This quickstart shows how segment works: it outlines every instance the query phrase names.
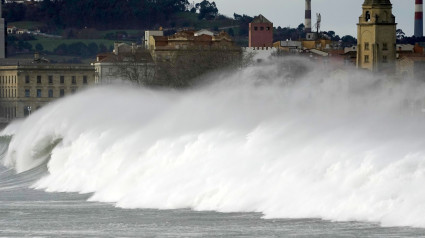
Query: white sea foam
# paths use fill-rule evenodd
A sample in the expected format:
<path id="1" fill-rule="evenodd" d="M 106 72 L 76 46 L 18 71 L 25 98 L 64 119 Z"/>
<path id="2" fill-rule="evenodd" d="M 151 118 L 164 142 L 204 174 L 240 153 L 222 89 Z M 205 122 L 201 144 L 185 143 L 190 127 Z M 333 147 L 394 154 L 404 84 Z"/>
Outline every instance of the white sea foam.
<path id="1" fill-rule="evenodd" d="M 167 209 L 186 208 L 227 212 L 262 212 L 265 218 L 319 218 L 342 221 L 355 220 L 378 222 L 385 225 L 425 227 L 425 189 L 425 115 L 421 112 L 425 85 L 412 81 L 399 82 L 354 72 L 325 74 L 316 68 L 297 76 L 287 71 L 287 66 L 294 62 L 303 69 L 312 68 L 311 64 L 297 60 L 251 67 L 235 73 L 216 76 L 217 82 L 191 90 L 179 91 L 165 91 L 113 86 L 94 88 L 56 102 L 36 112 L 14 128 L 6 130 L 15 132 L 4 163 L 20 172 L 36 167 L 49 157 L 50 147 L 54 146 L 48 165 L 49 175 L 39 180 L 33 187 L 49 191 L 94 193 L 90 200 L 116 203 L 118 207 Z"/>

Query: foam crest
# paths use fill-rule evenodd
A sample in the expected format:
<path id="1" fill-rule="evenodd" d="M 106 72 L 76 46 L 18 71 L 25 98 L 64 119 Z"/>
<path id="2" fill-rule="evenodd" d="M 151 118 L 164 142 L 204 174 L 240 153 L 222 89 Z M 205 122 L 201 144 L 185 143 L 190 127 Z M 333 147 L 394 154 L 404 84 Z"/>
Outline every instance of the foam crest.
<path id="1" fill-rule="evenodd" d="M 69 192 L 92 193 L 91 201 L 112 202 L 123 208 L 139 208 L 211 210 L 225 212 L 262 212 L 265 218 L 306 218 L 315 217 L 337 221 L 356 220 L 379 222 L 385 225 L 425 227 L 425 192 L 422 188 L 425 181 L 425 115 L 421 110 L 423 105 L 425 85 L 414 81 L 399 82 L 355 72 L 343 72 L 323 73 L 312 64 L 299 59 L 288 59 L 281 62 L 250 67 L 236 72 L 210 76 L 208 84 L 191 90 L 180 91 L 137 89 L 124 86 L 98 87 L 61 100 L 38 111 L 25 120 L 5 130 L 14 134 L 4 163 L 20 172 L 33 168 L 48 160 L 49 175 L 39 180 L 33 187 L 53 192 Z"/>

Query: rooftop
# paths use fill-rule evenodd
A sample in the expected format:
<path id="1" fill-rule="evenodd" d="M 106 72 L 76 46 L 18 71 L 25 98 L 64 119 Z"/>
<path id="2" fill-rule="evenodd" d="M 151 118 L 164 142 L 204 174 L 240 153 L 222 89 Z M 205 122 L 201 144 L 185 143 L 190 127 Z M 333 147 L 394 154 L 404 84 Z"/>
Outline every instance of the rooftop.
<path id="1" fill-rule="evenodd" d="M 269 24 L 273 23 L 271 22 L 262 15 L 260 14 L 259 16 L 255 17 L 251 23 L 271 23 Z"/>
<path id="2" fill-rule="evenodd" d="M 365 5 L 386 5 L 391 4 L 390 0 L 364 0 L 366 1 L 362 4 Z"/>

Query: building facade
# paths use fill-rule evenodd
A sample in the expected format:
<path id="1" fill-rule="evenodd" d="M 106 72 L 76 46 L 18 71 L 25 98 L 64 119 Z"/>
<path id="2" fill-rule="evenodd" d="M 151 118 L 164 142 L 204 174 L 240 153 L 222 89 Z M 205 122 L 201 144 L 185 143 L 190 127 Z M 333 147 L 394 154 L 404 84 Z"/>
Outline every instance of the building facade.
<path id="1" fill-rule="evenodd" d="M 222 68 L 231 67 L 240 62 L 242 56 L 242 52 L 241 48 L 235 45 L 233 40 L 226 32 L 212 33 L 204 30 L 199 32 L 193 31 L 181 31 L 169 36 L 151 36 L 149 42 L 150 44 L 149 49 L 156 66 L 156 77 L 159 84 L 172 86 L 183 87 L 189 85 L 191 80 L 205 73 Z"/>
<path id="2" fill-rule="evenodd" d="M 274 43 L 274 47 L 280 50 L 280 51 L 289 52 L 295 54 L 300 52 L 301 50 L 302 52 L 302 42 L 300 41 L 296 41 L 289 40 L 285 41 L 278 41 Z"/>
<path id="3" fill-rule="evenodd" d="M 164 33 L 162 29 L 158 30 L 155 30 L 145 31 L 144 42 L 145 44 L 145 48 L 148 49 L 150 44 L 149 41 L 150 37 L 153 36 L 164 36 Z"/>
<path id="4" fill-rule="evenodd" d="M 249 47 L 273 47 L 273 23 L 268 20 L 264 17 L 264 16 L 260 15 L 256 17 L 255 17 L 251 23 L 249 25 Z"/>
<path id="5" fill-rule="evenodd" d="M 125 80 L 142 85 L 148 84 L 154 80 L 155 72 L 155 65 L 149 51 L 141 45 L 120 43 L 115 43 L 113 52 L 99 54 L 93 64 L 95 68 L 95 84 L 109 84 L 120 81 Z"/>
<path id="6" fill-rule="evenodd" d="M 375 72 L 389 72 L 394 71 L 395 67 L 396 53 L 396 27 L 395 18 L 392 12 L 392 5 L 390 0 L 364 0 L 362 14 L 359 19 L 358 28 L 357 62 L 356 64 L 358 68 L 365 69 Z"/>
<path id="7" fill-rule="evenodd" d="M 192 55 L 197 58 L 202 56 L 203 54 L 208 55 L 215 53 L 220 57 L 219 61 L 230 61 L 241 56 L 241 49 L 235 45 L 232 38 L 227 33 L 223 32 L 214 35 L 206 34 L 199 34 L 199 32 L 191 31 L 182 31 L 170 36 L 151 36 L 149 49 L 153 59 L 156 63 L 161 62 L 176 62 L 178 59 L 188 55 Z M 188 61 L 189 65 L 192 62 Z"/>
<path id="8" fill-rule="evenodd" d="M 87 86 L 94 84 L 94 67 L 87 65 L 66 65 L 44 64 L 23 64 L 25 65 L 0 66 L 0 119 L 4 121 L 9 121 L 15 118 L 21 118 L 28 115 L 32 112 L 38 109 L 54 100 L 71 94 Z"/>

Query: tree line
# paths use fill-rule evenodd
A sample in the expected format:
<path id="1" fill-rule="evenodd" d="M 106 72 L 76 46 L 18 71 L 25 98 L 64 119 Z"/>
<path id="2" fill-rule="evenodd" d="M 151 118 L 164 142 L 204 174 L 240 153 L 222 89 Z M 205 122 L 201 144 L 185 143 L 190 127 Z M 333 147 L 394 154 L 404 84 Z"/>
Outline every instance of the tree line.
<path id="1" fill-rule="evenodd" d="M 83 0 L 44 0 L 40 2 L 31 2 L 27 4 L 23 4 L 12 2 L 4 4 L 3 15 L 8 22 L 21 21 L 37 21 L 46 23 L 49 28 L 76 28 L 93 27 L 99 29 L 106 29 L 126 27 L 142 28 L 152 26 L 156 24 L 165 24 L 171 16 L 177 13 L 186 11 L 189 4 L 187 0 Z"/>
<path id="2" fill-rule="evenodd" d="M 65 56 L 76 56 L 84 58 L 95 57 L 99 53 L 105 52 L 109 52 L 113 50 L 112 46 L 107 47 L 105 44 L 101 43 L 92 42 L 86 43 L 79 41 L 67 44 L 63 43 L 59 45 L 50 52 L 45 49 L 42 44 L 38 43 L 33 43 L 36 39 L 32 35 L 28 34 L 24 34 L 16 36 L 13 35 L 7 36 L 7 45 L 9 54 L 26 53 L 36 51 L 48 54 L 52 54 Z"/>
<path id="3" fill-rule="evenodd" d="M 3 15 L 7 22 L 23 21 L 35 21 L 45 23 L 50 31 L 57 29 L 74 28 L 91 28 L 102 29 L 139 28 L 150 28 L 158 26 L 172 26 L 172 17 L 181 12 L 188 12 L 197 13 L 199 19 L 205 19 L 210 20 L 218 16 L 218 10 L 214 1 L 204 0 L 193 6 L 190 5 L 188 0 L 44 0 L 39 2 L 33 1 L 24 4 L 13 2 L 4 3 Z"/>

